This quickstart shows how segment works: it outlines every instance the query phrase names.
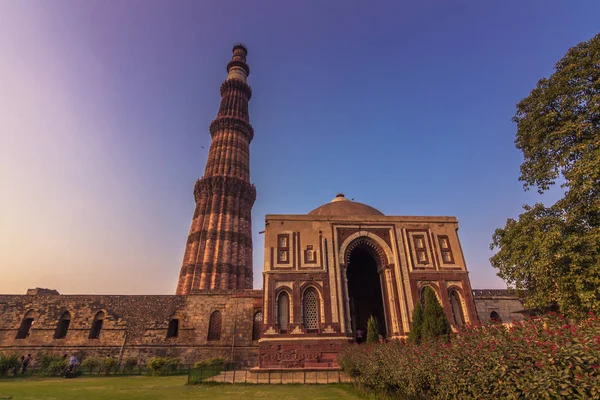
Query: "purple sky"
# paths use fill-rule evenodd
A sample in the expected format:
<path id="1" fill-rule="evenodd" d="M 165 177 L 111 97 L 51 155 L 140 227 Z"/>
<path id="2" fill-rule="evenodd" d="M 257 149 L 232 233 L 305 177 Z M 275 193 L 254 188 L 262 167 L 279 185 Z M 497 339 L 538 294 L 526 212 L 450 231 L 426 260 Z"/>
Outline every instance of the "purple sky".
<path id="1" fill-rule="evenodd" d="M 600 1 L 440 1 L 340 2 L 180 1 L 39 1 L 0 1 L 0 293 L 21 293 L 34 286 L 55 288 L 64 293 L 174 293 L 193 210 L 193 182 L 203 174 L 210 138 L 207 128 L 219 109 L 219 90 L 234 42 L 242 41 L 249 47 L 250 83 L 254 90 L 249 113 L 256 135 L 251 147 L 251 175 L 259 193 L 253 211 L 255 288 L 261 285 L 264 214 L 306 213 L 341 192 L 391 215 L 455 215 L 459 220 L 459 231 L 473 288 L 499 288 L 504 286 L 488 263 L 493 230 L 519 214 L 522 203 L 554 202 L 558 191 L 542 197 L 523 190 L 517 179 L 522 156 L 513 146 L 515 127 L 511 121 L 516 103 L 533 89 L 538 79 L 552 73 L 553 65 L 570 47 L 595 35 L 600 27 Z"/>

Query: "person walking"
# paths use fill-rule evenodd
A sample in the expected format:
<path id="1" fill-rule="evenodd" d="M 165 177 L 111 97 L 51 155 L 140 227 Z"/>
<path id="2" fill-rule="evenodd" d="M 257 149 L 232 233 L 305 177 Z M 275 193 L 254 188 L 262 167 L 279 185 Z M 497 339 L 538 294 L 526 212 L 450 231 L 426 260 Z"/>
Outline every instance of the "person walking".
<path id="1" fill-rule="evenodd" d="M 32 360 L 32 358 L 31 354 L 28 354 L 27 357 L 22 357 L 22 374 L 26 374 L 25 373 L 28 367 Z"/>
<path id="2" fill-rule="evenodd" d="M 364 333 L 359 327 L 356 331 L 356 341 L 359 345 L 360 344 L 364 341 Z"/>
<path id="3" fill-rule="evenodd" d="M 72 355 L 69 360 L 69 372 L 72 373 L 75 366 L 79 363 L 75 355 Z"/>

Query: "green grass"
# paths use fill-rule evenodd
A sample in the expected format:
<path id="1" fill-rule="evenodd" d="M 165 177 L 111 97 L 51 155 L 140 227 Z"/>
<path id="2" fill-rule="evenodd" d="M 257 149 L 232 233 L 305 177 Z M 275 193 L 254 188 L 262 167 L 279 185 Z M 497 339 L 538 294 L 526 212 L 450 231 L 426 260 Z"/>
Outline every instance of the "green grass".
<path id="1" fill-rule="evenodd" d="M 167 399 L 206 399 L 215 400 L 236 398 L 241 400 L 246 398 L 300 400 L 305 399 L 317 400 L 326 399 L 357 399 L 361 398 L 347 385 L 215 385 L 200 385 L 186 386 L 187 376 L 150 377 L 146 376 L 129 376 L 127 377 L 81 377 L 73 379 L 51 378 L 36 378 L 8 380 L 0 381 L 0 399 L 12 396 L 12 400 L 92 400 L 96 399 L 129 400 L 138 399 L 142 400 Z"/>

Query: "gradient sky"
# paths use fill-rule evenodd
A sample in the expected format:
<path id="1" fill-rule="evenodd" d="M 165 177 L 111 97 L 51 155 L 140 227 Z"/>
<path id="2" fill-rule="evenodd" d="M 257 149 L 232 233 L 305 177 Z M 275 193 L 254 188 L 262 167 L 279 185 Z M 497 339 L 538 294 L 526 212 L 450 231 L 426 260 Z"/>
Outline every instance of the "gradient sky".
<path id="1" fill-rule="evenodd" d="M 553 66 L 570 47 L 595 35 L 600 28 L 600 1 L 461 1 L 457 0 L 368 2 L 334 1 L 27 1 L 0 0 L 0 293 L 22 293 L 35 286 L 54 288 L 64 293 L 174 294 L 193 209 L 193 184 L 203 173 L 210 141 L 208 126 L 219 108 L 219 89 L 234 42 L 242 41 L 249 47 L 250 83 L 254 90 L 249 113 L 256 134 L 251 146 L 251 175 L 259 193 L 253 211 L 255 288 L 261 286 L 264 214 L 306 213 L 342 192 L 389 215 L 455 215 L 459 221 L 459 231 L 473 288 L 503 288 L 503 284 L 489 264 L 491 235 L 509 217 L 517 217 L 522 204 L 538 201 L 554 202 L 558 190 L 543 197 L 523 190 L 518 178 L 522 156 L 514 147 L 515 126 L 511 121 L 516 103 L 530 92 L 539 78 L 552 74 Z"/>

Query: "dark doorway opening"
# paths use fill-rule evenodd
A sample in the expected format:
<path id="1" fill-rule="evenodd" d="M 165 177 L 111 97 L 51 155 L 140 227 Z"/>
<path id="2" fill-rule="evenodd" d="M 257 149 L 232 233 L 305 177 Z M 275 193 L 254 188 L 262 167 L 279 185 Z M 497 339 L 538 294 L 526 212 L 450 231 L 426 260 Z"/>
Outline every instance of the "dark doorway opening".
<path id="1" fill-rule="evenodd" d="M 70 324 L 70 317 L 71 317 L 69 312 L 65 312 L 61 317 L 57 325 L 54 336 L 54 339 L 62 339 L 66 337 Z"/>
<path id="2" fill-rule="evenodd" d="M 373 315 L 377 323 L 379 333 L 386 336 L 386 325 L 380 276 L 376 259 L 377 255 L 373 249 L 365 244 L 360 244 L 351 250 L 347 269 L 348 293 L 350 306 L 351 326 L 354 334 L 359 328 L 363 331 L 365 338 L 367 333 L 367 325 L 369 317 Z"/>
<path id="3" fill-rule="evenodd" d="M 169 322 L 167 332 L 167 338 L 174 338 L 178 337 L 179 323 L 179 319 L 171 319 Z"/>
<path id="4" fill-rule="evenodd" d="M 18 331 L 16 337 L 16 339 L 25 339 L 28 335 L 29 337 L 30 330 L 34 320 L 34 318 L 24 318 Z"/>

